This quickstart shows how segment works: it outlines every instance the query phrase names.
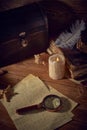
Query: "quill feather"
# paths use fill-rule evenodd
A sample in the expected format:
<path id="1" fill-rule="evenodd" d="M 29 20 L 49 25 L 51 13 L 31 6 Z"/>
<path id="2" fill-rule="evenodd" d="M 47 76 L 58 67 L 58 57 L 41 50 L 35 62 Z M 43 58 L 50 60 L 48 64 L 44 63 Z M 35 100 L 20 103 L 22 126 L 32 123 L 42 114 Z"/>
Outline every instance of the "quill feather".
<path id="1" fill-rule="evenodd" d="M 85 23 L 82 19 L 81 21 L 81 23 L 78 19 L 75 24 L 71 26 L 70 31 L 71 32 L 64 31 L 66 32 L 61 33 L 57 39 L 56 39 L 55 43 L 58 47 L 65 48 L 73 49 L 74 46 L 79 39 L 80 39 L 81 35 L 81 31 L 85 30 Z"/>

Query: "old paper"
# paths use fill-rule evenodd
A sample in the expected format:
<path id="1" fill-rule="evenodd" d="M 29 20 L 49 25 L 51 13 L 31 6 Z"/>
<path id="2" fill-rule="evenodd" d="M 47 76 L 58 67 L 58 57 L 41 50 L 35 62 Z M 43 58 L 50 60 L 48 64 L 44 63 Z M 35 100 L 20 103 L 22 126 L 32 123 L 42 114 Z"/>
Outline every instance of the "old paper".
<path id="1" fill-rule="evenodd" d="M 70 121 L 71 119 L 72 121 L 73 114 L 71 112 L 77 104 L 77 103 L 73 101 L 56 90 L 50 86 L 49 85 L 49 90 L 47 87 L 39 78 L 31 74 L 30 74 L 21 81 L 16 85 L 14 87 L 14 93 L 16 93 L 12 98 L 10 102 L 8 102 L 3 99 L 1 101 L 3 105 L 4 105 L 8 112 L 15 125 L 18 130 L 53 130 Z M 54 94 L 59 95 L 63 103 L 62 109 L 58 112 L 41 111 L 37 111 L 31 112 L 27 114 L 23 115 L 19 115 L 16 113 L 16 109 L 27 106 L 37 104 L 41 102 L 45 96 L 49 95 L 50 94 Z"/>

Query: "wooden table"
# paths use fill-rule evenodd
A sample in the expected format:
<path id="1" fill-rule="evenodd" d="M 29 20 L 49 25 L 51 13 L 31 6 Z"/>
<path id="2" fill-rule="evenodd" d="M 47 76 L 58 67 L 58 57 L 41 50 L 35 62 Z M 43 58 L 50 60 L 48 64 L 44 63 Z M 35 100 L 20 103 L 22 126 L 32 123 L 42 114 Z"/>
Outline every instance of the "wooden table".
<path id="1" fill-rule="evenodd" d="M 57 130 L 87 130 L 87 88 L 73 82 L 67 79 L 57 80 L 53 80 L 49 77 L 48 72 L 48 67 L 47 60 L 46 60 L 48 56 L 46 55 L 44 55 L 45 64 L 36 64 L 34 58 L 34 57 L 28 59 L 24 61 L 16 63 L 16 64 L 6 66 L 0 69 L 7 70 L 8 72 L 8 73 L 2 76 L 0 76 L 0 87 L 2 83 L 4 85 L 9 85 L 13 86 L 21 80 L 26 76 L 29 74 L 34 74 L 36 76 L 41 77 L 39 78 L 45 82 L 45 83 L 50 85 L 56 89 L 63 94 L 67 96 L 75 101 L 79 104 L 73 111 L 74 115 L 73 120 L 66 124 Z M 0 130 L 16 130 L 16 129 L 7 112 L 0 102 Z"/>

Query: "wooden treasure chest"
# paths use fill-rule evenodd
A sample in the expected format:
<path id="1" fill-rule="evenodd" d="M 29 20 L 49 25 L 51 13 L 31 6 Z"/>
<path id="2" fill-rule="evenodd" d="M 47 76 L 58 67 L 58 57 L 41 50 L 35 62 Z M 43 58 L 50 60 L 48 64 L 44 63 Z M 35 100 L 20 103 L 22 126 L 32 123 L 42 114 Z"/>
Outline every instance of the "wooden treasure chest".
<path id="1" fill-rule="evenodd" d="M 40 3 L 33 3 L 31 4 L 30 4 L 13 9 L 12 9 L 5 11 L 0 12 L 0 67 L 17 62 L 24 59 L 46 50 L 46 49 L 48 46 L 48 29 L 47 18 L 44 10 L 41 6 Z"/>

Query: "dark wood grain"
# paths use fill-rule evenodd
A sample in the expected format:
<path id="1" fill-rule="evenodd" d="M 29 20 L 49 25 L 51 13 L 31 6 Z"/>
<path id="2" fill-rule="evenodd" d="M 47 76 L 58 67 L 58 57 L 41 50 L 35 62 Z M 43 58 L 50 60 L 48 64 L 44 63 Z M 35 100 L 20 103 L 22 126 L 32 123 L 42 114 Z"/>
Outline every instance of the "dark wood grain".
<path id="1" fill-rule="evenodd" d="M 26 76 L 31 73 L 37 76 L 47 84 L 49 84 L 62 93 L 77 102 L 78 102 L 79 105 L 73 110 L 73 112 L 75 115 L 72 121 L 66 124 L 57 130 L 87 130 L 87 88 L 77 84 L 67 79 L 57 80 L 56 81 L 49 78 L 48 71 L 48 66 L 47 62 L 46 65 L 39 65 L 35 64 L 34 59 L 33 57 L 27 60 L 11 65 L 1 68 L 2 70 L 6 70 L 9 72 L 4 75 L 0 76 L 0 87 L 5 86 L 5 87 L 10 84 L 12 87 L 20 81 Z M 87 20 L 87 1 L 85 0 L 59 0 L 65 3 L 70 7 L 78 14 L 80 18 L 83 18 L 86 22 Z M 16 130 L 16 129 L 6 110 L 2 105 L 0 102 L 0 130 Z M 28 2 L 33 2 L 36 0 L 21 0 L 21 2 L 20 2 L 16 0 L 0 0 L 0 9 L 1 13 L 2 11 L 10 9 L 28 4 Z M 66 20 L 66 17 L 65 18 Z"/>
<path id="2" fill-rule="evenodd" d="M 22 61 L 18 63 L 1 68 L 3 70 L 7 70 L 8 72 L 8 73 L 0 77 L 0 82 L 1 82 L 6 85 L 10 84 L 12 87 L 20 81 L 26 76 L 29 74 L 35 74 L 33 75 L 37 76 L 47 84 L 51 85 L 53 87 L 63 94 L 67 96 L 75 101 L 79 104 L 73 111 L 73 112 L 75 115 L 72 121 L 66 124 L 57 130 L 86 130 L 87 128 L 87 88 L 73 82 L 67 79 L 58 80 L 54 80 L 50 79 L 49 75 L 48 74 L 48 62 L 47 58 L 49 57 L 48 55 L 44 55 L 45 59 L 45 65 L 40 64 L 36 64 L 34 60 L 34 57 L 28 59 L 24 61 Z M 0 130 L 16 130 L 16 129 L 4 107 L 3 107 L 1 103 L 0 104 Z"/>

